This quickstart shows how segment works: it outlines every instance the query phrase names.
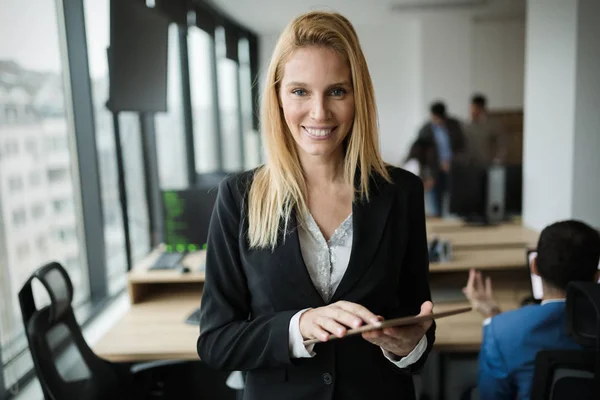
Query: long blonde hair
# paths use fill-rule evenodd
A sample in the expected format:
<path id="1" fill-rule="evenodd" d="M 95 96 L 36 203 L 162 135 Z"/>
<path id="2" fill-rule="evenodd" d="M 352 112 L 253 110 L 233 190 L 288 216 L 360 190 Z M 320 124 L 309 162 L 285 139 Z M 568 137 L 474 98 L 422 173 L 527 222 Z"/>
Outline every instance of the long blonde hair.
<path id="1" fill-rule="evenodd" d="M 248 196 L 248 240 L 251 248 L 274 248 L 277 244 L 280 225 L 283 221 L 283 230 L 287 229 L 292 210 L 307 211 L 306 198 L 307 188 L 295 143 L 284 118 L 283 112 L 279 104 L 279 88 L 283 75 L 285 62 L 295 50 L 309 46 L 317 46 L 331 49 L 345 57 L 350 67 L 355 103 L 355 115 L 352 129 L 345 141 L 344 180 L 354 187 L 355 175 L 359 174 L 359 183 L 354 198 L 369 198 L 369 179 L 373 172 L 390 181 L 389 175 L 379 151 L 377 118 L 374 91 L 367 64 L 352 24 L 339 13 L 311 12 L 296 18 L 285 28 L 278 41 L 271 59 L 262 100 L 261 127 L 268 162 L 256 171 Z"/>

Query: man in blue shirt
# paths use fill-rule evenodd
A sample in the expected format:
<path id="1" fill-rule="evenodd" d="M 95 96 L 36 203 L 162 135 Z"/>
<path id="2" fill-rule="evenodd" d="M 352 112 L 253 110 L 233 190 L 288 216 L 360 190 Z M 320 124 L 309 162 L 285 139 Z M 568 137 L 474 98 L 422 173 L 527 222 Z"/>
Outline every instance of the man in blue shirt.
<path id="1" fill-rule="evenodd" d="M 427 140 L 434 144 L 435 150 L 429 166 L 432 172 L 435 182 L 432 190 L 434 199 L 434 216 L 441 216 L 444 196 L 447 189 L 447 182 L 451 164 L 454 155 L 463 151 L 465 147 L 465 143 L 464 134 L 459 121 L 453 118 L 447 116 L 445 104 L 441 102 L 435 102 L 430 106 L 431 120 L 422 127 L 419 133 L 419 138 Z"/>
<path id="2" fill-rule="evenodd" d="M 535 358 L 539 350 L 554 349 L 580 349 L 580 346 L 567 336 L 566 329 L 565 301 L 567 284 L 572 281 L 597 281 L 600 255 L 600 233 L 581 221 L 568 220 L 555 223 L 545 228 L 540 235 L 537 250 L 537 257 L 532 263 L 532 272 L 541 277 L 543 290 L 542 303 L 523 307 L 519 309 L 502 313 L 493 296 L 491 281 L 488 276 L 483 284 L 482 274 L 471 269 L 467 285 L 463 290 L 475 310 L 479 312 L 487 318 L 484 322 L 482 343 L 479 356 L 479 369 L 478 386 L 480 398 L 488 400 L 513 399 L 529 400 L 534 371 Z"/>

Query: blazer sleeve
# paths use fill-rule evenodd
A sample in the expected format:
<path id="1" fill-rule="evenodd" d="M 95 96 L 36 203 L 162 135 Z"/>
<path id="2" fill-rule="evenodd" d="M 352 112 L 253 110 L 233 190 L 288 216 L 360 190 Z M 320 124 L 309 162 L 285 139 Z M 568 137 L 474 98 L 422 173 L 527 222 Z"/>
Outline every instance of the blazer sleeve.
<path id="1" fill-rule="evenodd" d="M 407 314 L 415 315 L 419 313 L 422 303 L 431 299 L 429 284 L 429 263 L 426 232 L 424 201 L 424 190 L 422 180 L 412 175 L 410 181 L 412 187 L 409 191 L 407 216 L 409 229 L 407 246 L 402 265 L 403 271 L 399 288 L 400 303 Z M 427 340 L 427 347 L 421 358 L 401 371 L 411 374 L 418 373 L 423 367 L 435 341 L 435 331 L 436 327 L 435 320 L 426 334 Z"/>
<path id="2" fill-rule="evenodd" d="M 206 278 L 202 296 L 200 318 L 200 333 L 197 343 L 197 350 L 201 360 L 215 368 L 225 370 L 249 370 L 265 367 L 273 367 L 291 363 L 288 344 L 288 329 L 291 318 L 299 310 L 293 310 L 252 317 L 250 308 L 251 298 L 245 274 L 241 264 L 239 245 L 241 224 L 240 223 L 241 207 L 237 203 L 227 179 L 220 184 L 218 194 L 209 229 L 206 265 Z"/>
<path id="3" fill-rule="evenodd" d="M 501 352 L 500 352 L 497 339 L 494 334 L 493 325 L 493 320 L 483 327 L 483 340 L 479 356 L 478 390 L 481 398 L 493 400 L 508 399 L 516 398 L 516 392 L 512 386 L 507 365 Z"/>

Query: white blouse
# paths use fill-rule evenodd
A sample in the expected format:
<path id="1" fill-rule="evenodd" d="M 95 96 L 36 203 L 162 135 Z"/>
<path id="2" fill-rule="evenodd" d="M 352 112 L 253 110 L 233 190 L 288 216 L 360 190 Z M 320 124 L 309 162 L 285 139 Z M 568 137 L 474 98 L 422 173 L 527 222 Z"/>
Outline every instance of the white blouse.
<path id="1" fill-rule="evenodd" d="M 351 213 L 339 226 L 327 242 L 311 214 L 309 213 L 304 216 L 298 215 L 298 218 L 302 218 L 298 225 L 299 241 L 302 255 L 311 280 L 325 302 L 328 303 L 333 296 L 345 273 L 349 262 L 352 247 L 353 231 L 353 219 Z M 317 354 L 313 351 L 314 345 L 304 346 L 299 326 L 299 321 L 301 314 L 309 309 L 300 311 L 291 318 L 289 329 L 289 345 L 290 353 L 293 358 L 308 358 L 313 357 Z M 419 360 L 427 348 L 427 339 L 425 334 L 413 351 L 398 361 L 398 357 L 382 349 L 385 357 L 400 368 L 405 368 Z"/>

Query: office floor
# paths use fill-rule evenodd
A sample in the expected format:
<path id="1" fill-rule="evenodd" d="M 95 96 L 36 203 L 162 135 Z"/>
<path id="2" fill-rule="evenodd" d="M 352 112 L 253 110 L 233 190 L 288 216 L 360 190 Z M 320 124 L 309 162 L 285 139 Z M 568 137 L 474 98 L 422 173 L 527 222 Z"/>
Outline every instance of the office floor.
<path id="1" fill-rule="evenodd" d="M 120 296 L 113 301 L 98 317 L 83 330 L 83 334 L 88 344 L 91 346 L 97 342 L 126 312 L 130 308 L 129 298 L 125 290 Z M 43 400 L 43 395 L 37 379 L 33 379 L 29 384 L 22 388 L 14 398 L 16 400 Z"/>

